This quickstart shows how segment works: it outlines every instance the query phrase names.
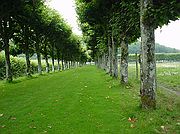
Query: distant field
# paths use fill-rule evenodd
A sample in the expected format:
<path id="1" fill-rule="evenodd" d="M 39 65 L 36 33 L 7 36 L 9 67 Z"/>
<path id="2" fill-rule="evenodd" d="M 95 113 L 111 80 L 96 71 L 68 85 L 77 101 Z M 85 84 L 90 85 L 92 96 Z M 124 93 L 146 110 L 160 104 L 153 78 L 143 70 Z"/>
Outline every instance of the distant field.
<path id="1" fill-rule="evenodd" d="M 156 64 L 157 68 L 157 79 L 159 85 L 160 83 L 160 85 L 170 89 L 171 90 L 173 90 L 180 91 L 180 62 L 164 62 L 162 63 L 158 63 Z M 135 63 L 129 63 L 129 76 L 131 77 L 135 77 Z"/>

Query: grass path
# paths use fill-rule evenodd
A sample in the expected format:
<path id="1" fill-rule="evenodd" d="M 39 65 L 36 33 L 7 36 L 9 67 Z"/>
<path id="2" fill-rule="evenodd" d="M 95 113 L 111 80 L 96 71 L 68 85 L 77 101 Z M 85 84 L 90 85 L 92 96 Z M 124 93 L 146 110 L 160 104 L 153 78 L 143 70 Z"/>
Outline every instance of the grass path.
<path id="1" fill-rule="evenodd" d="M 135 80 L 131 79 L 132 82 L 126 86 L 120 85 L 118 81 L 113 79 L 107 75 L 101 70 L 96 69 L 93 65 L 80 68 L 52 74 L 47 74 L 42 76 L 34 77 L 31 79 L 26 79 L 22 78 L 17 80 L 13 83 L 9 84 L 0 83 L 0 134 L 41 134 L 45 133 L 56 134 L 126 134 L 141 134 L 145 133 L 147 134 L 168 132 L 169 133 L 179 133 L 180 128 L 179 123 L 180 109 L 179 100 L 174 96 L 167 96 L 159 91 L 158 108 L 152 111 L 142 110 L 138 107 L 139 103 L 138 89 L 139 85 Z M 127 121 L 130 117 L 132 120 Z"/>

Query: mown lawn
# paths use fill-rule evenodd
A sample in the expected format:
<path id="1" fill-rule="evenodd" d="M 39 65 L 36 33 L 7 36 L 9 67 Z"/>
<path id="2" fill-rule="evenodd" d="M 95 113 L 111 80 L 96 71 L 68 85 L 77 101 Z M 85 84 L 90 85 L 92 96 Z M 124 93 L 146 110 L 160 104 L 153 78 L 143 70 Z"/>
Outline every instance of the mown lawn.
<path id="1" fill-rule="evenodd" d="M 180 133 L 180 101 L 178 97 L 174 95 L 168 94 L 158 91 L 157 102 L 157 110 L 141 110 L 139 107 L 139 82 L 130 77 L 130 83 L 127 85 L 120 85 L 118 80 L 114 80 L 103 71 L 93 66 L 87 66 L 53 74 L 47 74 L 29 79 L 24 78 L 20 78 L 9 84 L 1 82 L 0 85 L 0 134 L 39 134 L 43 133 L 60 134 L 136 134 L 142 134 L 163 133 L 176 134 Z"/>

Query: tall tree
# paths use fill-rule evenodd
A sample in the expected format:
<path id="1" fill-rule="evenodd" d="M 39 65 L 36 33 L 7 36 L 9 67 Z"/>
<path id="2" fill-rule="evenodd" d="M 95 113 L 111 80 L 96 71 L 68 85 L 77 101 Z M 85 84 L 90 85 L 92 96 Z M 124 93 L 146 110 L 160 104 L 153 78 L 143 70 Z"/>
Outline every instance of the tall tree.
<path id="1" fill-rule="evenodd" d="M 0 10 L 0 38 L 2 38 L 3 46 L 3 47 L 5 51 L 5 55 L 6 69 L 6 80 L 8 81 L 12 81 L 12 73 L 10 59 L 9 45 L 9 41 L 12 37 L 14 33 L 14 28 L 15 26 L 14 19 L 13 17 L 17 15 L 19 12 L 22 6 L 22 4 L 21 0 L 14 1 L 8 0 L 3 0 L 1 1 Z"/>

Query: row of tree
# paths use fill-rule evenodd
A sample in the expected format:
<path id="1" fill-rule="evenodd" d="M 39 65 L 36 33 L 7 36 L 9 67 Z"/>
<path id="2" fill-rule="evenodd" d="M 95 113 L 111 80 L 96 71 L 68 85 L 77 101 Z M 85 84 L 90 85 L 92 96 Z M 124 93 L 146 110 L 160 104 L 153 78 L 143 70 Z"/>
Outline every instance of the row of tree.
<path id="1" fill-rule="evenodd" d="M 52 71 L 55 71 L 54 64 L 56 58 L 58 62 L 58 70 L 63 69 L 68 65 L 63 65 L 75 62 L 85 62 L 87 57 L 84 50 L 81 46 L 81 42 L 79 37 L 73 34 L 71 28 L 58 13 L 54 10 L 49 8 L 46 4 L 44 0 L 2 0 L 0 3 L 0 51 L 5 50 L 6 72 L 6 77 L 7 81 L 12 81 L 13 75 L 12 77 L 10 58 L 10 53 L 13 55 L 21 54 L 21 53 L 25 54 L 26 60 L 26 72 L 27 76 L 31 76 L 30 69 L 30 57 L 36 53 L 38 62 L 38 73 L 40 74 L 42 73 L 41 60 L 43 55 L 46 62 L 46 72 L 50 71 L 48 60 L 51 56 L 52 62 Z M 10 44 L 12 41 L 14 45 L 10 48 Z"/>
<path id="2" fill-rule="evenodd" d="M 156 108 L 155 90 L 156 92 L 156 71 L 155 52 L 155 48 L 154 29 L 165 24 L 169 24 L 169 20 L 176 20 L 180 15 L 179 7 L 180 3 L 176 0 L 105 0 L 76 0 L 77 9 L 76 7 L 79 18 L 81 28 L 83 32 L 84 39 L 88 46 L 88 49 L 92 50 L 92 55 L 91 55 L 98 65 L 105 69 L 110 75 L 116 78 L 118 77 L 118 64 L 117 55 L 118 47 L 122 48 L 121 49 L 120 72 L 120 77 L 121 83 L 128 83 L 128 44 L 132 43 L 137 40 L 137 38 L 141 37 L 141 54 L 140 58 L 141 66 L 141 77 L 140 79 L 141 83 L 140 88 L 141 102 L 141 106 L 145 108 Z"/>

